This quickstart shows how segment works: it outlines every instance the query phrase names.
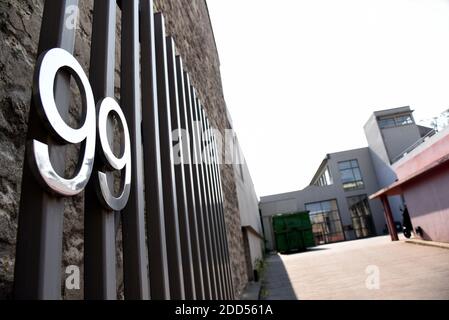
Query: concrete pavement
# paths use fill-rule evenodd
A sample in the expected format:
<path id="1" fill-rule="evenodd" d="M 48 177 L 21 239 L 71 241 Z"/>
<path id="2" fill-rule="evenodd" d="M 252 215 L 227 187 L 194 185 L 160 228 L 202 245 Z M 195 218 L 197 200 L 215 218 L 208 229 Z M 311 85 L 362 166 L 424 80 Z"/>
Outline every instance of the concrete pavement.
<path id="1" fill-rule="evenodd" d="M 280 299 L 284 300 L 297 299 L 303 300 L 312 299 L 449 299 L 449 249 L 417 245 L 403 242 L 391 242 L 389 236 L 383 236 L 374 238 L 330 244 L 317 247 L 307 252 L 288 255 L 272 255 L 268 257 L 264 287 L 268 295 L 265 299 Z"/>

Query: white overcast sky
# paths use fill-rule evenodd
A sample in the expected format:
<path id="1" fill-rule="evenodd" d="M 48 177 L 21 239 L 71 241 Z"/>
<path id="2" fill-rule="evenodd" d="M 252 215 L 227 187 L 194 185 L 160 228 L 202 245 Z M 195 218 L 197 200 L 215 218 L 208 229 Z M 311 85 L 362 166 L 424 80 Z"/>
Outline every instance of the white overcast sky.
<path id="1" fill-rule="evenodd" d="M 220 58 L 225 99 L 251 173 L 258 196 L 303 189 L 307 185 L 324 157 L 328 153 L 367 146 L 362 126 L 373 111 L 409 105 L 415 110 L 415 120 L 428 119 L 449 108 L 449 0 L 213 0 L 207 0 Z"/>

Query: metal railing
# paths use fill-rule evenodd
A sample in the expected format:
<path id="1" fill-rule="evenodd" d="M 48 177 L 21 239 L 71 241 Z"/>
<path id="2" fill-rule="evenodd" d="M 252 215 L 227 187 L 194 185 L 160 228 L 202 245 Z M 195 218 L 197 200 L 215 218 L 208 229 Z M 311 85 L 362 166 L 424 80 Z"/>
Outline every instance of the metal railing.
<path id="1" fill-rule="evenodd" d="M 436 131 L 434 130 L 430 130 L 427 134 L 419 139 L 414 143 L 410 146 L 408 147 L 404 150 L 390 162 L 393 164 L 396 163 L 398 161 L 415 149 L 427 140 L 427 139 L 436 134 Z"/>
<path id="2" fill-rule="evenodd" d="M 211 124 L 179 56 L 175 54 L 174 39 L 165 35 L 163 14 L 154 12 L 152 0 L 95 0 L 94 4 L 89 78 L 92 89 L 85 83 L 77 82 L 87 110 L 86 123 L 95 115 L 90 112 L 90 89 L 100 118 L 106 97 L 114 98 L 116 10 L 119 4 L 121 9 L 121 52 L 120 107 L 108 109 L 124 115 L 122 119 L 125 138 L 129 132 L 130 159 L 117 159 L 103 148 L 104 155 L 94 162 L 89 156 L 79 166 L 89 173 L 82 182 L 88 184 L 84 189 L 75 184 L 73 193 L 84 191 L 84 299 L 116 299 L 117 286 L 116 255 L 116 216 L 120 216 L 122 226 L 124 299 L 234 299 L 234 294 L 224 213 L 222 183 L 218 157 L 218 140 L 210 133 Z M 61 269 L 62 257 L 64 196 L 55 185 L 72 182 L 47 172 L 37 165 L 40 154 L 28 143 L 23 173 L 19 216 L 14 285 L 14 297 L 20 299 L 61 299 Z M 78 5 L 78 0 L 46 0 L 44 10 L 38 51 L 39 57 L 36 70 L 37 77 L 46 76 L 42 60 L 54 65 L 61 61 L 45 61 L 52 49 L 61 48 L 70 54 L 74 52 L 75 30 L 66 23 L 68 7 Z M 64 143 L 54 143 L 57 130 L 47 118 L 56 114 L 45 114 L 48 94 L 42 91 L 41 82 L 35 82 L 30 112 L 27 141 L 39 141 L 46 144 L 50 156 L 49 165 L 63 171 L 66 164 Z M 54 99 L 60 116 L 68 114 L 70 98 L 70 76 L 55 75 Z M 177 166 L 173 162 L 172 130 L 176 128 L 187 130 L 191 138 L 185 149 L 181 146 L 180 151 L 186 161 Z M 130 165 L 130 179 L 122 182 L 122 196 L 118 198 L 108 192 L 107 180 L 101 181 L 102 175 L 110 175 L 115 170 L 129 170 Z M 84 145 L 97 134 L 83 128 L 75 133 L 85 133 Z M 202 154 L 207 142 L 210 152 Z M 67 53 L 52 51 L 65 57 Z"/>

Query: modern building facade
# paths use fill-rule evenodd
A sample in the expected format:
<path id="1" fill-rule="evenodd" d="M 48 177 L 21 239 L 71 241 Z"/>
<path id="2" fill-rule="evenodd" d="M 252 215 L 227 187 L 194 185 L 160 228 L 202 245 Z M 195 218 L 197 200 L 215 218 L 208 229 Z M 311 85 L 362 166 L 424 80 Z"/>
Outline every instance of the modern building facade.
<path id="1" fill-rule="evenodd" d="M 383 234 L 385 226 L 382 209 L 380 201 L 367 200 L 372 191 L 379 189 L 368 147 L 329 154 L 325 157 L 309 185 L 305 189 L 287 193 L 261 197 L 260 205 L 266 240 L 267 249 L 272 251 L 276 249 L 272 225 L 272 215 L 304 211 L 309 211 L 316 245 L 340 241 L 350 240 Z"/>
<path id="2" fill-rule="evenodd" d="M 386 222 L 382 203 L 376 199 L 368 199 L 372 191 L 384 187 L 397 179 L 392 164 L 411 147 L 432 134 L 431 129 L 416 125 L 410 107 L 404 107 L 374 112 L 364 127 L 365 133 L 368 143 L 368 147 L 328 154 L 315 173 L 309 186 L 302 190 L 286 193 L 261 197 L 260 206 L 266 240 L 267 250 L 276 250 L 272 225 L 272 219 L 273 215 L 309 210 L 316 245 L 332 242 L 350 240 L 379 235 L 386 234 L 389 230 Z M 394 216 L 394 221 L 402 221 L 400 208 L 403 208 L 403 199 L 399 196 L 390 199 L 391 207 L 395 207 Z"/>

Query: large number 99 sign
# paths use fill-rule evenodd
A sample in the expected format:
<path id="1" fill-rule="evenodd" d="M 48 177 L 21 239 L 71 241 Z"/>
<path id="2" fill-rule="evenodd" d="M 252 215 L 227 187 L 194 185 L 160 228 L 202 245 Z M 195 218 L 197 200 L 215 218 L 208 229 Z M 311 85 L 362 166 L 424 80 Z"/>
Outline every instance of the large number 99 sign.
<path id="1" fill-rule="evenodd" d="M 83 191 L 89 180 L 93 169 L 97 136 L 101 146 L 101 154 L 108 170 L 118 170 L 123 171 L 120 195 L 116 196 L 110 191 L 114 186 L 109 186 L 107 177 L 105 172 L 97 171 L 96 185 L 100 201 L 108 210 L 121 211 L 125 206 L 129 198 L 131 179 L 131 160 L 130 139 L 126 119 L 120 107 L 113 98 L 107 97 L 98 102 L 97 109 L 95 105 L 94 98 L 89 81 L 81 66 L 71 54 L 61 48 L 54 48 L 42 54 L 38 60 L 34 81 L 34 99 L 36 103 L 39 116 L 52 134 L 59 142 L 75 144 L 83 143 L 77 170 L 73 177 L 68 179 L 60 176 L 55 170 L 50 160 L 48 145 L 35 139 L 31 141 L 30 164 L 37 179 L 52 192 L 65 196 L 73 196 Z M 75 79 L 82 96 L 84 123 L 80 128 L 76 129 L 69 126 L 61 117 L 56 104 L 54 93 L 55 78 L 59 69 L 67 70 Z M 107 133 L 107 123 L 108 117 L 113 111 L 122 124 L 124 135 L 121 157 L 115 156 L 109 144 Z M 98 113 L 96 117 L 96 108 Z"/>

